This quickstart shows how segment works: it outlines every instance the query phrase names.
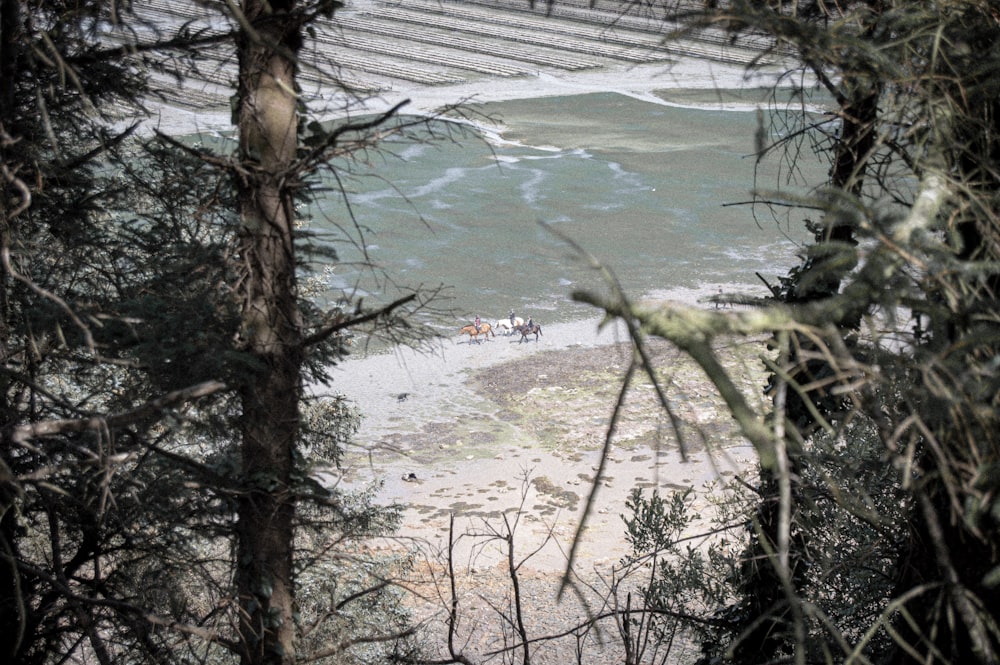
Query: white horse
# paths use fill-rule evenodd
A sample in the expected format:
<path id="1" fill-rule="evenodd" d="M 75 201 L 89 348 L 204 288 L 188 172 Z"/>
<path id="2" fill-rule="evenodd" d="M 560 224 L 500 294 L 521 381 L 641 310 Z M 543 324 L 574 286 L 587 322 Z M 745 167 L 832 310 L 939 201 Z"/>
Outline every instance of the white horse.
<path id="1" fill-rule="evenodd" d="M 513 330 L 519 326 L 524 325 L 524 320 L 520 317 L 515 317 L 513 326 L 509 319 L 502 319 L 497 321 L 494 326 L 494 329 L 501 331 L 506 335 L 510 335 L 513 331 Z"/>

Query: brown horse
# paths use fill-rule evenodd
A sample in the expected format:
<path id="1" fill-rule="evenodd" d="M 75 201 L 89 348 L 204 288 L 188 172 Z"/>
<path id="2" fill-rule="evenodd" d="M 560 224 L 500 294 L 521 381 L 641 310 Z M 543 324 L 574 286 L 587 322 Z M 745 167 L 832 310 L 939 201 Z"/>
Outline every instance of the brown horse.
<path id="1" fill-rule="evenodd" d="M 468 334 L 470 337 L 470 341 L 476 341 L 477 345 L 479 342 L 478 336 L 481 334 L 488 340 L 491 335 L 495 338 L 495 335 L 490 324 L 484 322 L 480 324 L 478 331 L 475 325 L 471 324 L 467 325 L 460 329 L 459 335 Z"/>
<path id="2" fill-rule="evenodd" d="M 526 324 L 514 327 L 514 331 L 522 333 L 518 343 L 520 343 L 527 340 L 528 335 L 533 334 L 535 335 L 535 341 L 537 342 L 539 337 L 542 333 L 541 326 L 534 323 L 530 325 Z"/>

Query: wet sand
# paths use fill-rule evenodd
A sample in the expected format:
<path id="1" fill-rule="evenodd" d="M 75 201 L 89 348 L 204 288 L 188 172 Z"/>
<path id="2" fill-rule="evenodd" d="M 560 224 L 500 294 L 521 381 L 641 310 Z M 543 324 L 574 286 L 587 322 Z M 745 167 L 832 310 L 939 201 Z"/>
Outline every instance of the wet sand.
<path id="1" fill-rule="evenodd" d="M 516 520 L 518 550 L 526 553 L 538 549 L 525 568 L 558 573 L 566 568 L 566 554 L 577 535 L 588 500 L 593 501 L 577 552 L 577 568 L 607 570 L 627 554 L 622 518 L 633 487 L 647 491 L 694 490 L 696 511 L 706 512 L 714 483 L 752 467 L 754 451 L 739 439 L 722 404 L 697 368 L 664 342 L 651 346 L 673 409 L 684 420 L 685 460 L 676 436 L 647 379 L 633 383 L 609 445 L 608 430 L 631 350 L 621 326 L 598 330 L 597 319 L 545 326 L 536 342 L 501 335 L 477 344 L 465 337 L 441 340 L 434 353 L 420 353 L 407 349 L 350 360 L 334 369 L 333 391 L 343 394 L 363 411 L 364 421 L 338 481 L 356 489 L 380 481 L 379 502 L 404 505 L 403 525 L 390 547 L 405 542 L 431 554 L 446 551 L 452 517 L 456 534 L 464 534 L 456 551 L 470 569 L 494 566 L 506 555 L 499 544 L 470 534 L 489 534 Z M 756 344 L 739 344 L 732 367 L 751 400 L 761 384 Z M 686 291 L 683 298 L 696 303 L 699 294 Z"/>

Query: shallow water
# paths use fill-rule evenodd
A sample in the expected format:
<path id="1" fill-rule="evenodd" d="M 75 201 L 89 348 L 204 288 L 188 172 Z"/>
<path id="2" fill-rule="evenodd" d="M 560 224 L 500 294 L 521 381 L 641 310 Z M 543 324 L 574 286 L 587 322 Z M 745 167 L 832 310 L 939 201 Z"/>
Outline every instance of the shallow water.
<path id="1" fill-rule="evenodd" d="M 636 297 L 687 288 L 714 294 L 720 286 L 738 284 L 760 293 L 764 289 L 755 272 L 772 281 L 793 265 L 802 230 L 755 219 L 749 207 L 729 204 L 747 201 L 755 185 L 754 135 L 759 125 L 756 110 L 746 105 L 730 110 L 678 106 L 612 92 L 490 103 L 479 108 L 490 120 L 480 134 L 431 144 L 392 143 L 393 155 L 370 158 L 376 177 L 348 179 L 350 205 L 369 258 L 397 282 L 408 286 L 445 287 L 447 314 L 435 314 L 433 324 L 448 327 L 479 314 L 486 321 L 504 318 L 511 307 L 520 315 L 551 323 L 590 317 L 595 312 L 571 300 L 573 289 L 600 290 L 603 278 L 550 229 L 569 237 L 614 271 L 627 292 Z M 327 275 L 330 298 L 351 287 L 385 301 L 398 294 L 376 284 L 370 274 L 358 267 L 358 249 L 343 243 L 336 245 L 341 262 Z M 313 230 L 323 233 L 351 225 L 343 198 L 331 194 L 316 206 Z M 756 172 L 758 187 L 773 188 L 781 174 L 767 164 Z"/>

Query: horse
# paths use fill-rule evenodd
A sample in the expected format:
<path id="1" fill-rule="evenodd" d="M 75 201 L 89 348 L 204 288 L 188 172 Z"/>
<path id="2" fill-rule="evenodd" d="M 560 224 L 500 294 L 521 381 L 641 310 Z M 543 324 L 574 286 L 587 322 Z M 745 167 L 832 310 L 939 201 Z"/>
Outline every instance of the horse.
<path id="1" fill-rule="evenodd" d="M 458 335 L 468 334 L 470 337 L 470 341 L 473 340 L 478 344 L 479 342 L 478 337 L 481 333 L 488 340 L 490 335 L 495 336 L 495 335 L 490 324 L 484 322 L 480 324 L 478 331 L 474 324 L 467 325 L 460 329 Z"/>
<path id="2" fill-rule="evenodd" d="M 508 319 L 499 320 L 494 324 L 494 328 L 503 331 L 505 335 L 510 335 L 517 326 L 524 325 L 524 320 L 520 317 L 515 317 L 513 326 Z"/>
<path id="3" fill-rule="evenodd" d="M 532 323 L 531 325 L 525 324 L 515 327 L 514 330 L 521 333 L 521 337 L 518 343 L 526 341 L 529 334 L 534 334 L 536 343 L 539 337 L 542 333 L 541 325 Z"/>

